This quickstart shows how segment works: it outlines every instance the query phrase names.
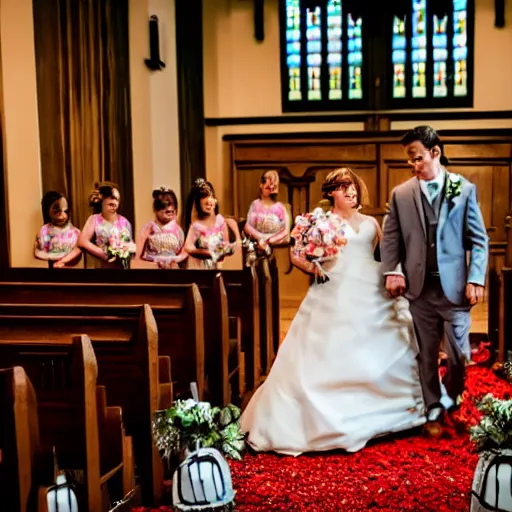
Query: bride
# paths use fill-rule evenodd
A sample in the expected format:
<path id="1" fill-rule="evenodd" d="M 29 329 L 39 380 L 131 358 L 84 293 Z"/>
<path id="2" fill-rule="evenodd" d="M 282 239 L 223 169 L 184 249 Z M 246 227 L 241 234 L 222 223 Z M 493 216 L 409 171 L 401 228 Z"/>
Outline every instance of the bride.
<path id="1" fill-rule="evenodd" d="M 417 347 L 407 301 L 387 298 L 380 266 L 374 259 L 374 250 L 381 237 L 381 230 L 375 218 L 359 213 L 358 209 L 366 189 L 364 183 L 348 167 L 330 172 L 322 186 L 323 195 L 331 204 L 333 213 L 342 218 L 347 241 L 329 272 L 330 280 L 323 284 L 312 284 L 291 325 L 265 383 L 257 390 L 244 411 L 241 421 L 243 431 L 248 433 L 248 443 L 257 451 L 273 451 L 289 455 L 298 455 L 303 452 L 343 449 L 352 452 L 362 449 L 371 438 L 416 427 L 424 423 L 424 407 L 416 359 Z M 315 274 L 315 265 L 292 255 L 293 263 L 306 272 Z"/>

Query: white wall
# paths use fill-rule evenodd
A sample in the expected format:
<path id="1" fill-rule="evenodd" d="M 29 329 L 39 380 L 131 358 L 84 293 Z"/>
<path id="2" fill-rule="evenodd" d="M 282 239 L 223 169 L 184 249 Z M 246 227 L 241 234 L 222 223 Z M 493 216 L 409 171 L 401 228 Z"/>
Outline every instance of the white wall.
<path id="1" fill-rule="evenodd" d="M 135 221 L 139 228 L 153 217 L 152 208 L 152 190 L 164 185 L 172 188 L 180 196 L 180 167 L 179 146 L 175 27 L 175 15 L 174 0 L 129 0 L 130 40 L 130 72 L 133 160 L 135 211 Z M 159 21 L 160 58 L 167 65 L 161 71 L 150 71 L 143 61 L 149 57 L 149 15 L 157 14 Z"/>
<path id="2" fill-rule="evenodd" d="M 2 106 L 3 110 L 2 129 L 4 148 L 4 164 L 6 172 L 6 187 L 8 199 L 8 209 L 10 240 L 10 256 L 12 264 L 18 266 L 48 266 L 44 263 L 33 259 L 33 246 L 36 234 L 42 223 L 40 204 L 42 194 L 36 77 L 33 22 L 32 0 L 0 0 L 0 45 L 2 72 Z"/>

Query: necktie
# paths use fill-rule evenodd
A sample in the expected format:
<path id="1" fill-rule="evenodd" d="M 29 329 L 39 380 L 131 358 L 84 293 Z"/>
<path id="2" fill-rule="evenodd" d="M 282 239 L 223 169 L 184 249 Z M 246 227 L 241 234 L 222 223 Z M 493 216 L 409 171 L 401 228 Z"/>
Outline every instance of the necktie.
<path id="1" fill-rule="evenodd" d="M 428 183 L 427 184 L 427 189 L 429 193 L 430 198 L 433 199 L 438 191 L 439 185 L 437 182 L 430 182 Z"/>

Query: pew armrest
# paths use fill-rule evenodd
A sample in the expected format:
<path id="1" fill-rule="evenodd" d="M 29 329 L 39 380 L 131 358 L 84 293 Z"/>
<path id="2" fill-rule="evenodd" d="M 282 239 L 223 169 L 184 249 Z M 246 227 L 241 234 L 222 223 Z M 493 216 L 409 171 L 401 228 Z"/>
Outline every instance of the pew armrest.
<path id="1" fill-rule="evenodd" d="M 135 464 L 133 452 L 133 441 L 131 436 L 125 436 L 123 440 L 123 495 L 126 496 L 135 488 Z"/>
<path id="2" fill-rule="evenodd" d="M 161 383 L 160 386 L 160 394 L 159 409 L 166 409 L 172 406 L 173 398 L 173 383 Z"/>
<path id="3" fill-rule="evenodd" d="M 158 356 L 159 370 L 159 383 L 172 383 L 171 368 L 171 363 L 170 356 Z"/>
<path id="4" fill-rule="evenodd" d="M 105 415 L 99 422 L 100 454 L 101 482 L 103 483 L 116 473 L 122 468 L 123 456 L 124 427 L 122 420 L 122 411 L 120 407 L 107 407 Z"/>

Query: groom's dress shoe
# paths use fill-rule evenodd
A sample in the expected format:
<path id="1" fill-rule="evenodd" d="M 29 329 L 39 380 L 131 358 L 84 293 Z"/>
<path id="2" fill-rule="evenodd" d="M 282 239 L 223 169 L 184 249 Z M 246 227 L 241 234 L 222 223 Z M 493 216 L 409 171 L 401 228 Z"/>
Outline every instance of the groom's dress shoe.
<path id="1" fill-rule="evenodd" d="M 435 405 L 428 410 L 426 417 L 427 421 L 424 426 L 424 430 L 426 434 L 430 437 L 437 438 L 441 436 L 443 432 L 442 424 L 444 420 L 445 409 L 440 405 Z"/>
<path id="2" fill-rule="evenodd" d="M 429 409 L 428 413 L 427 414 L 427 422 L 430 423 L 436 422 L 441 423 L 443 422 L 445 409 L 440 404 L 439 406 L 435 406 Z"/>

